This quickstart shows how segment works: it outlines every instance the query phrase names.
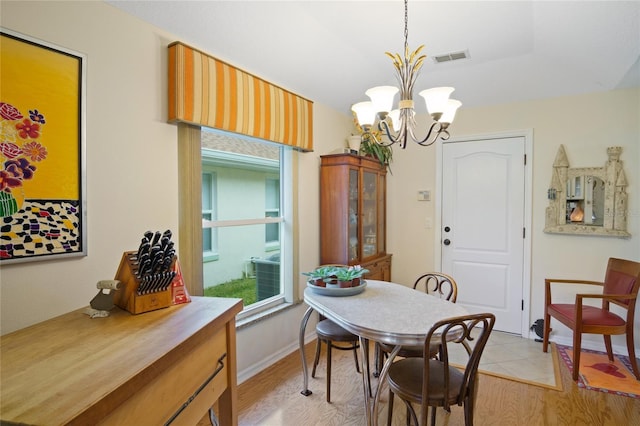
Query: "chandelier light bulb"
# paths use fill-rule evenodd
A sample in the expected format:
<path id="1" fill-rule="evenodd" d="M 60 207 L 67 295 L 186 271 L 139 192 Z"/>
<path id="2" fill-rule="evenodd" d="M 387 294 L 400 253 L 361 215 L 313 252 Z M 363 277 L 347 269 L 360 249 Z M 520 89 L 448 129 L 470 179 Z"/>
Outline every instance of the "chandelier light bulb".
<path id="1" fill-rule="evenodd" d="M 391 126 L 394 131 L 398 130 L 400 126 L 400 109 L 396 109 L 389 112 L 389 116 L 391 120 Z"/>
<path id="2" fill-rule="evenodd" d="M 395 95 L 399 90 L 397 87 L 391 86 L 379 86 L 368 89 L 365 93 L 371 100 L 373 106 L 373 110 L 377 113 L 388 113 L 392 108 Z"/>
<path id="3" fill-rule="evenodd" d="M 438 114 L 442 114 L 446 109 L 448 100 L 450 95 L 455 89 L 451 87 L 437 87 L 435 88 L 427 89 L 420 92 L 419 95 L 425 99 L 425 103 L 428 111 L 430 115 Z"/>
<path id="4" fill-rule="evenodd" d="M 454 99 L 449 99 L 446 106 L 444 111 L 439 121 L 441 123 L 447 123 L 449 124 L 453 122 L 457 109 L 463 104 L 459 101 Z"/>
<path id="5" fill-rule="evenodd" d="M 358 122 L 362 126 L 370 126 L 374 123 L 376 116 L 376 111 L 374 110 L 372 102 L 366 101 L 368 102 L 361 102 L 357 103 L 352 106 L 352 110 L 356 115 Z"/>

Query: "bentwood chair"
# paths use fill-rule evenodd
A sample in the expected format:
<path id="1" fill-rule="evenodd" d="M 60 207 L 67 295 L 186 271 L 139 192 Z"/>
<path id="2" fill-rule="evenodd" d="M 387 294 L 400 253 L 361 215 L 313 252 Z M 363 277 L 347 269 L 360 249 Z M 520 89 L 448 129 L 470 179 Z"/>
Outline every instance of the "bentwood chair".
<path id="1" fill-rule="evenodd" d="M 446 274 L 438 272 L 429 272 L 418 277 L 414 283 L 413 288 L 417 290 L 421 288 L 427 293 L 448 301 L 455 303 L 457 299 L 458 288 L 454 278 Z M 381 371 L 384 359 L 395 347 L 382 343 L 376 343 L 376 373 Z M 423 348 L 422 344 L 417 346 L 403 346 L 398 353 L 397 356 L 404 358 L 417 357 L 423 357 Z M 439 349 L 438 344 L 432 344 L 429 350 L 429 356 L 433 357 L 437 356 Z"/>
<path id="2" fill-rule="evenodd" d="M 640 285 L 640 263 L 628 260 L 609 258 L 607 267 L 604 282 L 567 279 L 545 279 L 545 302 L 543 351 L 547 353 L 550 330 L 550 320 L 552 316 L 573 331 L 573 380 L 578 381 L 582 333 L 602 334 L 609 360 L 614 361 L 610 335 L 617 335 L 626 334 L 629 358 L 636 378 L 640 381 L 640 375 L 635 354 L 633 332 L 635 307 Z M 602 294 L 576 294 L 574 304 L 552 303 L 551 283 L 590 285 L 602 286 Z M 624 318 L 610 310 L 612 304 L 627 312 Z M 601 300 L 601 307 L 590 306 L 584 303 L 590 300 Z"/>
<path id="3" fill-rule="evenodd" d="M 431 425 L 435 426 L 437 407 L 443 407 L 446 411 L 450 411 L 450 406 L 455 405 L 464 406 L 465 426 L 473 426 L 473 414 L 477 385 L 478 368 L 482 354 L 495 323 L 495 316 L 489 312 L 445 319 L 433 325 L 426 337 L 423 348 L 423 353 L 428 353 L 432 344 L 437 344 L 440 348 L 440 355 L 438 359 L 426 357 L 414 358 L 406 358 L 393 363 L 388 370 L 389 399 L 388 420 L 387 425 L 391 425 L 393 411 L 394 395 L 398 396 L 407 406 L 407 424 L 426 426 L 429 406 L 431 408 Z M 473 347 L 463 371 L 449 363 L 449 350 L 454 345 L 464 343 Z M 420 406 L 420 417 L 419 421 L 412 403 Z"/>
<path id="4" fill-rule="evenodd" d="M 353 350 L 354 358 L 357 372 L 360 373 L 357 352 L 360 347 L 359 342 L 359 336 L 352 333 L 330 320 L 321 317 L 316 326 L 316 330 L 317 340 L 315 357 L 311 376 L 315 378 L 316 368 L 319 362 L 322 342 L 326 344 L 327 348 L 326 385 L 326 401 L 330 403 L 331 387 L 332 349 L 343 350 Z M 343 265 L 322 265 L 325 266 L 345 266 Z"/>

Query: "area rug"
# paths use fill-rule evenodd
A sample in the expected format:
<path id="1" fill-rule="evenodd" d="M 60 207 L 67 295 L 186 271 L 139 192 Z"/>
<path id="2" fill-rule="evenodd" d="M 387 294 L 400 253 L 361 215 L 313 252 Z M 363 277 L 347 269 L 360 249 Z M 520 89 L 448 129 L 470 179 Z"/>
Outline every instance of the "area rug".
<path id="1" fill-rule="evenodd" d="M 482 367 L 479 367 L 479 373 L 499 378 L 504 379 L 535 386 L 541 387 L 558 391 L 563 391 L 562 381 L 560 374 L 560 368 L 558 360 L 556 344 L 551 342 L 553 366 L 554 370 L 554 383 L 546 383 L 532 380 L 528 380 L 521 377 L 502 374 L 487 370 L 483 370 Z"/>
<path id="2" fill-rule="evenodd" d="M 558 391 L 562 391 L 563 389 L 560 373 L 560 369 L 555 343 L 551 343 L 552 353 L 551 359 L 553 363 L 554 374 L 553 383 L 530 380 L 523 377 L 519 377 L 518 375 L 509 375 L 492 371 L 487 369 L 483 369 L 482 362 L 477 371 L 481 374 L 499 378 L 529 385 L 541 387 Z M 464 365 L 455 362 L 451 362 L 451 365 L 463 370 L 465 369 Z"/>
<path id="3" fill-rule="evenodd" d="M 631 365 L 627 356 L 614 354 L 614 363 L 609 362 L 608 358 L 606 353 L 587 349 L 582 349 L 580 359 L 580 365 L 577 385 L 582 388 L 640 399 L 640 383 L 633 374 Z M 570 371 L 574 371 L 572 362 L 573 352 L 572 348 L 568 346 L 557 345 L 557 353 L 564 361 Z"/>

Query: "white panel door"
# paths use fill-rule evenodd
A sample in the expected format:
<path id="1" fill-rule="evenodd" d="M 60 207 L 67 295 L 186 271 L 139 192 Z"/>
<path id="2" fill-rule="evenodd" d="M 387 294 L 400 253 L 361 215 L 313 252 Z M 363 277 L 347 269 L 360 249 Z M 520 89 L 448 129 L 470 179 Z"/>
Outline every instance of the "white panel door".
<path id="1" fill-rule="evenodd" d="M 496 330 L 521 334 L 522 326 L 524 244 L 525 141 L 523 137 L 506 138 L 444 143 L 442 150 L 443 155 L 442 198 L 442 270 L 455 278 L 458 285 L 457 303 L 463 304 L 471 312 L 493 312 L 496 316 Z"/>

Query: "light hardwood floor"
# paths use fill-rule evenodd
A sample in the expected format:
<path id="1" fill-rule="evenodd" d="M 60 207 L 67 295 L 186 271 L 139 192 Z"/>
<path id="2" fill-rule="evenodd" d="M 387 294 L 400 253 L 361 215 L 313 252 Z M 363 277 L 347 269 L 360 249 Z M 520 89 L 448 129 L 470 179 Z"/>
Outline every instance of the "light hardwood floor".
<path id="1" fill-rule="evenodd" d="M 274 365 L 243 383 L 239 387 L 239 425 L 244 426 L 254 425 L 279 426 L 326 426 L 365 425 L 361 376 L 356 372 L 352 352 L 334 351 L 332 379 L 332 403 L 325 402 L 325 361 L 323 352 L 316 378 L 309 378 L 309 387 L 314 393 L 307 397 L 300 394 L 302 387 L 302 378 L 300 354 L 296 351 Z M 475 425 L 525 425 L 530 426 L 565 425 L 569 426 L 584 425 L 605 426 L 640 425 L 640 400 L 578 388 L 564 363 L 560 363 L 560 369 L 563 391 L 559 391 L 485 375 L 480 378 L 475 416 Z M 439 408 L 437 416 L 437 425 L 464 425 L 463 407 L 454 406 L 449 415 Z M 393 425 L 404 425 L 404 408 L 401 403 L 395 403 Z M 381 425 L 387 424 L 387 392 L 386 387 L 382 394 L 382 406 L 379 419 Z M 310 367 L 315 346 L 315 342 L 306 346 L 306 355 Z M 209 423 L 203 419 L 198 426 L 204 426 Z"/>

